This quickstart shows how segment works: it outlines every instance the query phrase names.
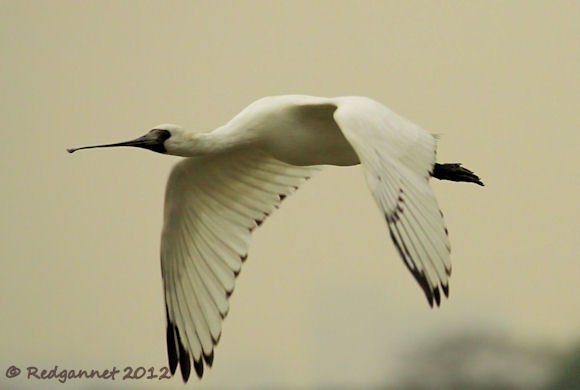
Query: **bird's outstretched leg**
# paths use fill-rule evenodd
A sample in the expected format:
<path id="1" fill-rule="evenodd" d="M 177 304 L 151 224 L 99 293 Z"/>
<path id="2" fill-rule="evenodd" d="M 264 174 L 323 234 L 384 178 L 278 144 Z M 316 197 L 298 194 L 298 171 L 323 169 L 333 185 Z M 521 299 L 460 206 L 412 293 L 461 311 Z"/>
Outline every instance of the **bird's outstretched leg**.
<path id="1" fill-rule="evenodd" d="M 483 183 L 478 176 L 471 171 L 465 168 L 461 167 L 461 163 L 448 163 L 442 164 L 436 163 L 434 166 L 433 171 L 431 176 L 440 180 L 445 180 L 461 182 L 470 182 L 475 183 L 481 186 L 485 186 Z"/>

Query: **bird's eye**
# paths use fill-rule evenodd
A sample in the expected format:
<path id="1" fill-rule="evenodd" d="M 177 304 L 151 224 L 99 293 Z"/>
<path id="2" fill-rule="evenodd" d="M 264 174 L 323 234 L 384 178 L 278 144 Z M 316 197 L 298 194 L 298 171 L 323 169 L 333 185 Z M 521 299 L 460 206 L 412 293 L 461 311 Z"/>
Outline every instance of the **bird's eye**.
<path id="1" fill-rule="evenodd" d="M 171 134 L 169 130 L 161 129 L 153 129 L 148 133 L 153 137 L 157 140 L 157 141 L 161 143 L 170 138 Z"/>

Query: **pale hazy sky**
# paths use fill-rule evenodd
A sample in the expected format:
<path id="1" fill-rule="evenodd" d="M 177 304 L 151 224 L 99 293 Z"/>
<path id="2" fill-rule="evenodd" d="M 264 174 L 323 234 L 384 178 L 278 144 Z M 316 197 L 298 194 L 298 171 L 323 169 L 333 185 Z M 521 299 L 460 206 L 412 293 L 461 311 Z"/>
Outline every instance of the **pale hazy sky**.
<path id="1" fill-rule="evenodd" d="M 472 328 L 504 332 L 525 343 L 564 347 L 580 339 L 579 191 L 580 3 L 575 1 L 383 2 L 305 1 L 270 2 L 54 1 L 0 1 L 0 75 L 1 149 L 0 387 L 50 386 L 61 388 L 116 386 L 159 386 L 151 381 L 122 382 L 78 381 L 66 385 L 5 378 L 4 371 L 11 365 L 83 369 L 132 366 L 165 366 L 165 323 L 158 253 L 164 185 L 171 166 L 177 159 L 138 150 L 104 150 L 68 155 L 65 147 L 133 139 L 159 123 L 169 122 L 209 130 L 222 124 L 253 100 L 266 95 L 297 93 L 330 96 L 354 94 L 371 96 L 435 133 L 441 133 L 438 156 L 443 163 L 460 161 L 483 177 L 486 187 L 446 182 L 433 184 L 447 221 L 453 247 L 451 295 L 438 310 L 429 309 L 422 292 L 396 255 L 383 220 L 366 188 L 360 167 L 327 169 L 300 189 L 255 234 L 250 256 L 238 280 L 213 367 L 195 388 L 274 384 L 309 387 L 329 383 L 360 384 L 394 380 L 400 353 L 423 342 Z M 161 383 L 167 388 L 182 388 L 179 377 Z"/>

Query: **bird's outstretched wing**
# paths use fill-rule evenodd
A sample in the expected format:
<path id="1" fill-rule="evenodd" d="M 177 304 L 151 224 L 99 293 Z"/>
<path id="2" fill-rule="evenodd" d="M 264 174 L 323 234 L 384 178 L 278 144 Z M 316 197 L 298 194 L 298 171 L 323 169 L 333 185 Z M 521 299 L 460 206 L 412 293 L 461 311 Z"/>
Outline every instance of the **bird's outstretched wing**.
<path id="1" fill-rule="evenodd" d="M 192 358 L 195 371 L 201 379 L 205 365 L 212 366 L 214 347 L 218 342 L 221 334 L 222 322 L 228 312 L 228 298 L 233 291 L 235 280 L 247 255 L 251 231 L 279 206 L 280 202 L 293 191 L 318 168 L 312 167 L 295 167 L 255 153 L 235 153 L 201 158 L 189 158 L 180 162 L 173 168 L 167 184 L 161 247 L 161 260 L 167 319 L 167 344 L 170 370 L 173 375 L 179 363 L 184 381 L 189 377 Z"/>
<path id="2" fill-rule="evenodd" d="M 364 98 L 349 98 L 339 102 L 333 118 L 357 154 L 365 170 L 367 182 L 376 201 L 386 218 L 391 238 L 404 262 L 424 291 L 430 305 L 441 303 L 439 286 L 447 297 L 449 292 L 448 279 L 451 273 L 450 245 L 442 214 L 428 182 L 435 163 L 436 146 L 434 137 L 422 129 L 391 111 L 386 107 L 370 99 Z"/>

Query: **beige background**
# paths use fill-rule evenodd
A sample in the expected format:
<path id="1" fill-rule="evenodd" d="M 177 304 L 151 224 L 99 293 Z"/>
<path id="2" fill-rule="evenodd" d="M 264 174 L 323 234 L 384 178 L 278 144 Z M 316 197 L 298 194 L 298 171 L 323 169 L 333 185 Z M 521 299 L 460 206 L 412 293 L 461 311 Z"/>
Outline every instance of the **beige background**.
<path id="1" fill-rule="evenodd" d="M 579 128 L 580 3 L 573 1 L 551 2 L 398 2 L 290 1 L 284 2 L 0 1 L 1 220 L 0 225 L 0 387 L 24 388 L 36 383 L 3 377 L 8 365 L 104 369 L 111 366 L 165 366 L 165 328 L 158 250 L 165 179 L 176 158 L 135 150 L 101 150 L 68 155 L 64 147 L 123 140 L 139 136 L 158 123 L 171 122 L 208 130 L 222 124 L 253 100 L 265 95 L 299 93 L 327 96 L 356 94 L 372 96 L 433 132 L 440 133 L 439 161 L 461 161 L 482 176 L 488 186 L 433 182 L 447 221 L 453 246 L 451 297 L 437 310 L 429 310 L 422 292 L 399 260 L 363 180 L 360 168 L 330 168 L 308 183 L 256 232 L 249 258 L 237 284 L 213 368 L 196 388 L 257 385 L 306 386 L 392 383 L 397 375 L 401 354 L 428 341 L 473 329 L 502 333 L 522 343 L 563 348 L 578 341 L 580 323 L 579 206 Z M 114 385 L 154 387 L 160 383 L 142 380 L 134 382 L 74 381 L 63 387 Z M 178 377 L 161 385 L 182 388 Z M 63 388 L 53 381 L 41 385 Z"/>

